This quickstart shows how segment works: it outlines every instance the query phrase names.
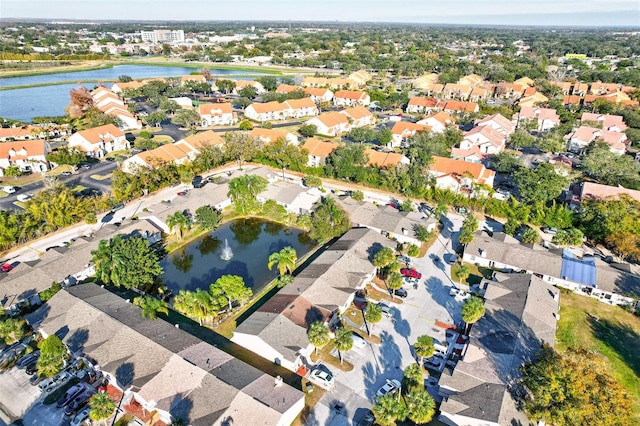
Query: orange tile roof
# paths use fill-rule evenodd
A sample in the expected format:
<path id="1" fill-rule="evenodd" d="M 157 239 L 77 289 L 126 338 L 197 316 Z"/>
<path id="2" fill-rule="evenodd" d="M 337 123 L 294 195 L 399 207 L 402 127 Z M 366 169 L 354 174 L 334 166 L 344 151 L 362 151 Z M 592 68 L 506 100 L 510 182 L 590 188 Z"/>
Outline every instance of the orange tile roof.
<path id="1" fill-rule="evenodd" d="M 419 97 L 415 96 L 417 97 L 412 97 L 409 101 L 408 105 L 411 106 L 416 106 L 429 107 L 431 108 L 436 106 L 437 104 L 437 100 L 433 98 L 425 97 Z"/>
<path id="2" fill-rule="evenodd" d="M 475 112 L 478 106 L 476 102 L 467 102 L 454 100 L 450 100 L 443 104 L 443 109 L 446 111 L 469 112 Z"/>
<path id="3" fill-rule="evenodd" d="M 580 104 L 582 100 L 583 99 L 579 96 L 575 95 L 567 95 L 563 96 L 563 104 Z"/>
<path id="4" fill-rule="evenodd" d="M 424 119 L 432 118 L 436 120 L 445 126 L 455 123 L 455 119 L 445 112 L 443 111 L 438 111 L 438 112 L 434 114 L 429 115 Z"/>
<path id="5" fill-rule="evenodd" d="M 480 134 L 486 138 L 490 143 L 496 147 L 499 147 L 505 144 L 506 140 L 506 136 L 501 133 L 493 128 L 489 126 L 480 126 L 474 128 L 466 133 L 464 139 L 467 140 L 472 141 L 472 139 L 466 136 L 473 136 L 477 134 Z"/>
<path id="6" fill-rule="evenodd" d="M 206 130 L 208 131 L 201 132 L 197 134 L 189 136 L 183 139 L 192 146 L 197 149 L 208 146 L 216 146 L 224 144 L 224 140 L 218 133 L 211 130 Z"/>
<path id="7" fill-rule="evenodd" d="M 284 104 L 288 105 L 291 109 L 314 108 L 316 107 L 316 105 L 311 98 L 307 97 L 303 98 L 297 99 L 291 99 L 284 102 Z"/>
<path id="8" fill-rule="evenodd" d="M 276 88 L 276 93 L 282 94 L 286 94 L 292 92 L 303 89 L 299 86 L 291 85 L 284 84 L 281 84 Z"/>
<path id="9" fill-rule="evenodd" d="M 282 103 L 275 101 L 264 103 L 252 103 L 250 106 L 259 114 L 271 112 L 283 111 L 288 109 L 288 106 Z"/>
<path id="10" fill-rule="evenodd" d="M 305 87 L 304 89 L 304 93 L 309 95 L 311 96 L 322 97 L 328 92 L 332 93 L 331 92 L 330 90 L 322 88 L 309 87 Z"/>
<path id="11" fill-rule="evenodd" d="M 236 85 L 236 89 L 240 89 L 248 87 L 254 87 L 257 83 L 256 81 L 248 80 L 234 80 Z"/>
<path id="12" fill-rule="evenodd" d="M 272 142 L 280 138 L 286 139 L 288 132 L 274 129 L 268 129 L 255 127 L 250 133 L 250 137 L 251 136 L 255 138 L 259 138 L 265 142 Z"/>
<path id="13" fill-rule="evenodd" d="M 94 144 L 99 143 L 105 140 L 112 140 L 115 138 L 124 136 L 124 133 L 113 124 L 102 125 L 98 127 L 87 129 L 77 133 L 90 143 Z M 110 134 L 110 137 L 106 136 Z"/>
<path id="14" fill-rule="evenodd" d="M 593 198 L 597 199 L 616 198 L 623 194 L 627 195 L 640 203 L 640 191 L 625 188 L 621 186 L 610 186 L 588 182 L 583 182 L 581 185 L 581 198 Z"/>
<path id="15" fill-rule="evenodd" d="M 359 106 L 355 107 L 351 107 L 341 111 L 341 113 L 346 114 L 346 115 L 354 120 L 358 120 L 366 117 L 370 117 L 374 115 L 368 110 L 368 109 L 363 106 Z"/>
<path id="16" fill-rule="evenodd" d="M 209 115 L 216 116 L 224 114 L 232 114 L 232 105 L 229 103 L 209 103 L 207 104 L 202 104 L 198 105 L 198 113 L 201 115 Z"/>
<path id="17" fill-rule="evenodd" d="M 340 90 L 336 92 L 335 91 L 334 97 L 343 99 L 360 100 L 366 98 L 366 93 L 361 91 Z"/>
<path id="18" fill-rule="evenodd" d="M 25 140 L 23 141 L 0 142 L 0 158 L 5 159 L 24 159 L 29 157 L 45 155 L 46 143 L 44 140 Z M 23 148 L 26 152 L 26 155 L 17 155 Z M 16 152 L 16 154 L 10 155 L 12 150 Z"/>
<path id="19" fill-rule="evenodd" d="M 481 126 L 486 124 L 491 121 L 494 122 L 508 133 L 512 133 L 515 129 L 515 125 L 512 121 L 498 113 L 496 114 L 490 115 L 480 120 L 476 120 L 476 125 Z"/>
<path id="20" fill-rule="evenodd" d="M 387 152 L 377 151 L 369 148 L 365 150 L 365 154 L 368 158 L 367 165 L 373 167 L 385 168 L 397 166 L 401 164 L 402 160 L 406 158 L 403 154 L 392 152 Z"/>
<path id="21" fill-rule="evenodd" d="M 135 89 L 139 88 L 145 85 L 147 83 L 143 81 L 131 81 L 129 82 L 116 82 L 115 85 L 117 85 L 120 90 Z"/>
<path id="22" fill-rule="evenodd" d="M 334 151 L 340 146 L 336 143 L 326 141 L 322 141 L 318 139 L 314 138 L 308 138 L 305 142 L 302 148 L 307 150 L 310 155 L 321 158 L 326 158 Z"/>
<path id="23" fill-rule="evenodd" d="M 496 173 L 487 169 L 481 164 L 468 162 L 461 160 L 456 160 L 449 158 L 433 156 L 433 161 L 429 168 L 431 171 L 443 174 L 444 175 L 453 175 L 462 176 L 466 173 L 470 173 L 474 180 L 481 184 L 485 182 Z"/>
<path id="24" fill-rule="evenodd" d="M 347 116 L 336 111 L 327 112 L 319 115 L 316 118 L 322 122 L 326 126 L 330 128 L 342 124 L 348 124 L 348 120 Z"/>
<path id="25" fill-rule="evenodd" d="M 418 132 L 425 131 L 427 132 L 431 130 L 431 126 L 414 123 L 400 121 L 395 123 L 392 129 L 392 134 L 400 135 L 403 137 L 408 137 Z"/>
<path id="26" fill-rule="evenodd" d="M 32 131 L 38 134 L 47 130 L 42 128 L 34 126 L 26 125 L 28 126 L 23 126 L 4 128 L 0 128 L 0 138 L 7 138 L 24 139 L 28 137 L 31 138 L 35 137 L 35 135 Z"/>

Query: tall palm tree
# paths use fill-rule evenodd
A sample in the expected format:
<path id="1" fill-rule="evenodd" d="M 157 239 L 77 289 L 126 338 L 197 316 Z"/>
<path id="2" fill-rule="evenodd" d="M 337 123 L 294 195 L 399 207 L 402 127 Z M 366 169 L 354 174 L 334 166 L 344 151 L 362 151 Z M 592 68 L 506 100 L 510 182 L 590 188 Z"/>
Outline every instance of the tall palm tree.
<path id="1" fill-rule="evenodd" d="M 93 421 L 101 421 L 106 420 L 111 417 L 117 407 L 115 403 L 107 392 L 102 391 L 93 395 L 89 401 L 89 405 L 90 409 L 89 414 L 89 418 Z"/>
<path id="2" fill-rule="evenodd" d="M 382 308 L 378 304 L 367 302 L 367 305 L 365 309 L 364 316 L 365 322 L 367 325 L 367 330 L 369 336 L 370 334 L 370 329 L 368 325 L 369 323 L 374 324 L 380 322 L 382 318 Z"/>
<path id="3" fill-rule="evenodd" d="M 424 389 L 424 376 L 421 367 L 418 363 L 413 363 L 407 367 L 404 371 L 403 380 L 402 384 L 406 392 L 410 392 L 417 389 Z"/>
<path id="4" fill-rule="evenodd" d="M 417 341 L 414 345 L 414 350 L 416 354 L 419 358 L 420 363 L 423 358 L 427 358 L 434 354 L 435 349 L 433 339 L 429 336 L 423 335 L 418 337 Z"/>
<path id="5" fill-rule="evenodd" d="M 341 365 L 343 361 L 342 353 L 351 350 L 353 346 L 352 331 L 344 327 L 341 327 L 336 331 L 334 341 L 335 346 L 338 351 Z"/>
<path id="6" fill-rule="evenodd" d="M 454 276 L 458 279 L 460 284 L 469 277 L 470 273 L 470 270 L 468 266 L 464 264 L 459 264 L 454 272 Z"/>
<path id="7" fill-rule="evenodd" d="M 126 276 L 126 266 L 123 258 L 121 257 L 118 249 L 122 243 L 122 237 L 118 235 L 108 240 L 101 240 L 97 249 L 91 252 L 97 280 L 105 284 L 110 284 L 121 285 L 123 277 Z"/>
<path id="8" fill-rule="evenodd" d="M 173 304 L 175 310 L 185 315 L 198 321 L 202 327 L 203 322 L 216 315 L 219 310 L 213 301 L 210 293 L 202 290 L 198 290 L 195 292 L 181 290 L 175 298 Z"/>
<path id="9" fill-rule="evenodd" d="M 401 288 L 403 284 L 402 277 L 400 273 L 396 272 L 392 272 L 389 276 L 388 283 L 387 281 L 387 286 L 392 290 L 397 290 Z M 392 292 L 392 297 L 395 297 L 394 292 Z"/>
<path id="10" fill-rule="evenodd" d="M 476 296 L 472 296 L 471 298 L 467 299 L 465 303 L 462 308 L 461 312 L 462 318 L 465 323 L 470 324 L 477 322 L 484 315 L 486 310 L 484 302 L 481 298 Z"/>
<path id="11" fill-rule="evenodd" d="M 321 321 L 316 321 L 311 324 L 307 333 L 309 342 L 315 347 L 316 355 L 318 348 L 324 347 L 330 341 L 329 330 L 327 326 Z"/>
<path id="12" fill-rule="evenodd" d="M 285 275 L 285 273 L 292 273 L 296 263 L 297 259 L 297 255 L 296 250 L 289 246 L 282 248 L 279 252 L 275 252 L 270 255 L 268 261 L 268 269 L 271 270 L 275 263 L 278 265 L 278 269 L 281 277 Z"/>
<path id="13" fill-rule="evenodd" d="M 428 392 L 424 389 L 416 390 L 409 393 L 405 398 L 408 414 L 408 418 L 417 424 L 425 424 L 431 421 L 435 413 L 435 409 L 436 405 L 434 400 Z"/>
<path id="14" fill-rule="evenodd" d="M 134 298 L 133 305 L 139 306 L 142 310 L 142 317 L 148 317 L 154 321 L 157 317 L 157 313 L 163 313 L 168 316 L 168 305 L 165 301 L 149 296 L 141 296 Z"/>
<path id="15" fill-rule="evenodd" d="M 177 231 L 179 235 L 179 238 L 182 238 L 184 231 L 189 229 L 191 225 L 189 218 L 181 211 L 177 211 L 171 215 L 167 216 L 167 225 L 172 232 Z"/>
<path id="16" fill-rule="evenodd" d="M 392 426 L 396 425 L 396 422 L 404 420 L 407 416 L 407 410 L 405 405 L 398 402 L 395 396 L 390 393 L 378 398 L 372 409 L 377 423 L 383 426 Z"/>

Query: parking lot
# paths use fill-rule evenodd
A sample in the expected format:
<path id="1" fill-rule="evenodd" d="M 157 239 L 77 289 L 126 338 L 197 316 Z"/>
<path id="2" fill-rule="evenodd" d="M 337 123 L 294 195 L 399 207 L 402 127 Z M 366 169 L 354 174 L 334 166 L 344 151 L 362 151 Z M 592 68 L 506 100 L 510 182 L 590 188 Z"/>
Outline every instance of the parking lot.
<path id="1" fill-rule="evenodd" d="M 26 374 L 24 370 L 20 370 L 14 367 L 6 371 L 0 372 L 0 409 L 12 420 L 23 418 L 25 414 L 41 395 L 38 386 L 32 386 L 29 382 L 30 376 Z"/>
<path id="2" fill-rule="evenodd" d="M 337 385 L 328 391 L 314 408 L 307 420 L 306 425 L 347 425 L 356 424 L 365 414 L 367 409 L 372 407 L 377 390 L 384 385 L 387 379 L 402 379 L 404 368 L 417 361 L 412 346 L 420 335 L 428 335 L 443 343 L 447 341 L 447 326 L 453 327 L 461 322 L 462 299 L 453 297 L 448 293 L 455 284 L 450 278 L 450 265 L 444 262 L 453 254 L 451 236 L 455 247 L 457 243 L 457 233 L 462 223 L 462 216 L 452 215 L 444 221 L 445 225 L 443 231 L 424 257 L 411 259 L 411 266 L 423 274 L 418 287 L 404 286 L 409 295 L 399 303 L 387 302 L 393 314 L 392 318 L 384 318 L 373 326 L 372 333 L 381 338 L 381 344 L 368 344 L 362 349 L 353 349 L 344 354 L 344 359 L 354 365 L 353 371 L 347 372 L 332 367 Z"/>

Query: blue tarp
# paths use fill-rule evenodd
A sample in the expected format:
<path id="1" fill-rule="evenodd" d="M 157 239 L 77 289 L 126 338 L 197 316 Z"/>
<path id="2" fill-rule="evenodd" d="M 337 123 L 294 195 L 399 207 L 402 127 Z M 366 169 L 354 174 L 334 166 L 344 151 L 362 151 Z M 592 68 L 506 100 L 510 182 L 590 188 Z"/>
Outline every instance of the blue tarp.
<path id="1" fill-rule="evenodd" d="M 595 258 L 591 257 L 585 257 L 581 259 L 574 258 L 572 254 L 568 253 L 563 253 L 563 258 L 561 272 L 562 278 L 571 281 L 584 285 L 595 287 L 596 285 L 596 273 Z"/>

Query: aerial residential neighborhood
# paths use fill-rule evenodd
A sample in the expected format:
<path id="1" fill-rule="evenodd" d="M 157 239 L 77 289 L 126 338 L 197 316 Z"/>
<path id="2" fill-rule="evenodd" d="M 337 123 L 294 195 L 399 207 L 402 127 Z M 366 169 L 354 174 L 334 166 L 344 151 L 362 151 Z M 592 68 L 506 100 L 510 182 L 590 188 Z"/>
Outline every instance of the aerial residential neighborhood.
<path id="1" fill-rule="evenodd" d="M 266 7 L 242 2 L 228 7 L 251 16 L 261 9 L 265 19 L 224 18 L 227 8 L 219 7 L 220 21 L 206 21 L 200 4 L 187 8 L 159 4 L 146 19 L 116 19 L 87 10 L 29 10 L 13 1 L 0 21 L 0 351 L 0 425 L 358 425 L 640 425 L 640 31 L 620 9 L 593 28 L 569 27 L 574 18 L 558 4 L 551 11 L 568 23 L 553 28 L 521 4 L 512 27 L 501 26 L 472 4 L 463 19 L 469 26 L 431 25 L 452 12 L 434 4 L 429 20 L 420 15 L 398 21 L 375 2 L 351 16 L 355 2 L 343 2 L 344 22 L 326 18 L 315 0 L 272 20 Z"/>

